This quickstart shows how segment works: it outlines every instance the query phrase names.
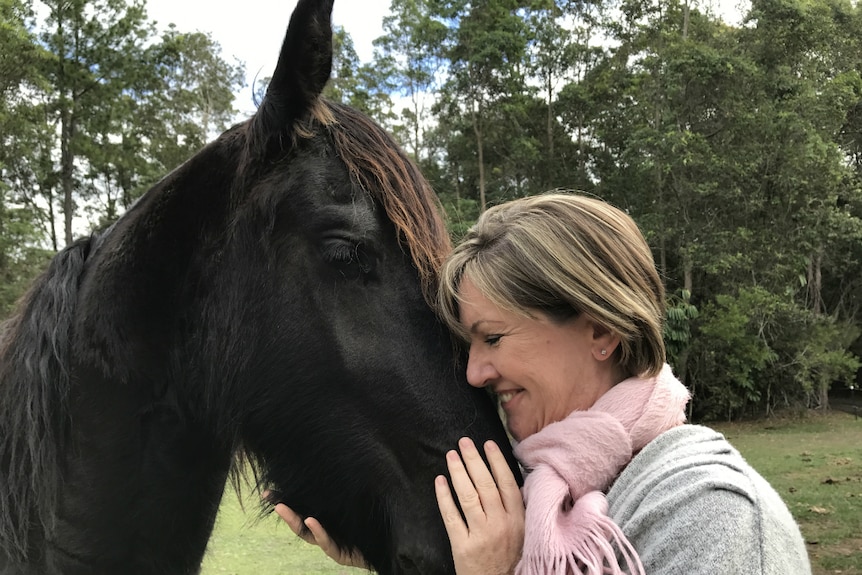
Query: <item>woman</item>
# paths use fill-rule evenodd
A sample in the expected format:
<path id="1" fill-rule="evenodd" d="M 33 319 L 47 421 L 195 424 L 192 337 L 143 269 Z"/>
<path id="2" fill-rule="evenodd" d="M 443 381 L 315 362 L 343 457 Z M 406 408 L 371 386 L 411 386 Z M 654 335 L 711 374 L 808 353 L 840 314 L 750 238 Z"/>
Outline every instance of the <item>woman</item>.
<path id="1" fill-rule="evenodd" d="M 459 575 L 501 573 L 763 574 L 810 574 L 810 565 L 799 529 L 780 497 L 720 434 L 703 426 L 683 425 L 688 393 L 666 364 L 662 332 L 664 289 L 645 240 L 630 216 L 601 201 L 579 195 L 554 193 L 516 200 L 487 210 L 448 259 L 441 272 L 439 300 L 442 319 L 469 347 L 467 378 L 471 385 L 490 388 L 498 397 L 516 446 L 515 453 L 527 471 L 522 496 L 499 450 L 490 441 L 484 448 L 490 471 L 469 439 L 459 442 L 460 452 L 446 454 L 454 496 L 445 477 L 438 477 L 434 486 Z M 317 520 L 308 518 L 309 539 L 342 564 L 362 565 L 362 557 L 340 555 Z M 297 534 L 301 531 L 300 518 L 282 504 L 275 509 Z M 458 497 L 467 523 L 457 509 L 454 497 Z"/>

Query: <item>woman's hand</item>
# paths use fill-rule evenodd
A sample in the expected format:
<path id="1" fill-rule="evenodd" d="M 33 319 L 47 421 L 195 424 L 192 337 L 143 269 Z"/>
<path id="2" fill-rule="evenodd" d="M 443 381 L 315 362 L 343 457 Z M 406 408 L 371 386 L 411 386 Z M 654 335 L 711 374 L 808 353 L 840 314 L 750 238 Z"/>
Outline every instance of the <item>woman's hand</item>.
<path id="1" fill-rule="evenodd" d="M 459 512 L 445 476 L 438 476 L 434 482 L 439 508 L 451 543 L 456 571 L 460 575 L 499 575 L 513 573 L 521 555 L 524 538 L 524 505 L 520 489 L 501 451 L 492 440 L 485 443 L 485 453 L 490 465 L 490 472 L 471 439 L 463 438 L 459 441 L 460 455 L 454 450 L 447 453 L 446 459 L 453 486 L 466 519 L 466 523 Z"/>
<path id="2" fill-rule="evenodd" d="M 352 567 L 370 568 L 362 555 L 355 551 L 351 553 L 342 550 L 332 541 L 319 521 L 310 517 L 305 519 L 304 524 L 308 529 L 303 531 L 303 522 L 300 516 L 283 503 L 279 503 L 274 506 L 276 512 L 295 534 L 307 542 L 319 546 L 325 554 L 341 565 Z"/>

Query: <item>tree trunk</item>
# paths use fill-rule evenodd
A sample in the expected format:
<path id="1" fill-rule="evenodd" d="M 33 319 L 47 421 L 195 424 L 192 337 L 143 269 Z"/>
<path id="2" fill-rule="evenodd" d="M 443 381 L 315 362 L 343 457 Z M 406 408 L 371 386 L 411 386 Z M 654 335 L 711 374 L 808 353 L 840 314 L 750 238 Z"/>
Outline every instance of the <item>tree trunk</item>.
<path id="1" fill-rule="evenodd" d="M 687 345 L 680 353 L 677 359 L 677 375 L 679 379 L 684 385 L 688 385 L 687 378 L 687 363 L 690 347 Z M 684 259 L 684 280 L 683 285 L 684 293 L 691 294 L 693 282 L 693 263 L 689 254 L 685 254 Z M 692 416 L 694 399 L 694 386 L 690 387 L 691 397 L 688 407 L 688 416 L 690 421 Z"/>
<path id="2" fill-rule="evenodd" d="M 479 184 L 480 213 L 484 212 L 487 206 L 486 201 L 485 181 L 484 160 L 483 135 L 480 124 L 481 120 L 480 115 L 482 107 L 475 101 L 472 112 L 472 121 L 474 132 L 476 138 Z M 475 109 L 479 107 L 478 111 Z"/>
<path id="3" fill-rule="evenodd" d="M 809 299 L 811 303 L 811 309 L 815 315 L 819 315 L 823 313 L 822 292 L 822 254 L 819 250 L 812 255 L 809 261 L 808 280 Z"/>
<path id="4" fill-rule="evenodd" d="M 548 83 L 547 87 L 548 91 L 548 109 L 547 124 L 545 128 L 548 138 L 548 159 L 553 161 L 554 157 L 554 112 L 553 101 L 554 95 L 551 86 L 551 74 L 548 70 Z"/>
<path id="5" fill-rule="evenodd" d="M 73 194 L 74 190 L 74 156 L 71 148 L 75 130 L 74 123 L 74 114 L 71 109 L 72 105 L 66 99 L 61 114 L 61 167 L 60 174 L 63 206 L 64 228 L 64 239 L 65 245 L 69 245 L 73 242 L 72 233 L 72 225 L 74 214 Z"/>
<path id="6" fill-rule="evenodd" d="M 685 0 L 683 8 L 683 18 L 682 37 L 683 41 L 687 39 L 688 31 L 690 16 L 690 9 L 689 0 Z"/>
<path id="7" fill-rule="evenodd" d="M 420 128 L 419 124 L 420 120 L 420 107 L 415 90 L 412 94 L 414 111 L 413 133 L 413 138 L 414 160 L 416 161 L 417 165 L 420 164 Z"/>

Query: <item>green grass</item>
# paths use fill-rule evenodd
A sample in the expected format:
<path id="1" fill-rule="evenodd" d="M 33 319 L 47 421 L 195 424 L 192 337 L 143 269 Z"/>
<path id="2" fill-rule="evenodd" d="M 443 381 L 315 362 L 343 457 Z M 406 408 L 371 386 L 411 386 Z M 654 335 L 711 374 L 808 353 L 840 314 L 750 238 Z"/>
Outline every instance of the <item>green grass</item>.
<path id="1" fill-rule="evenodd" d="M 862 575 L 862 420 L 844 413 L 832 413 L 827 415 L 813 414 L 795 418 L 777 418 L 764 421 L 715 425 L 757 470 L 768 479 L 784 499 L 799 523 L 807 543 L 815 575 L 837 574 Z M 246 502 L 247 512 L 243 512 L 233 491 L 228 489 L 221 507 L 216 527 L 203 564 L 202 575 L 365 575 L 367 571 L 340 567 L 330 560 L 317 548 L 301 541 L 274 515 L 260 521 L 256 519 L 257 504 L 253 501 Z"/>

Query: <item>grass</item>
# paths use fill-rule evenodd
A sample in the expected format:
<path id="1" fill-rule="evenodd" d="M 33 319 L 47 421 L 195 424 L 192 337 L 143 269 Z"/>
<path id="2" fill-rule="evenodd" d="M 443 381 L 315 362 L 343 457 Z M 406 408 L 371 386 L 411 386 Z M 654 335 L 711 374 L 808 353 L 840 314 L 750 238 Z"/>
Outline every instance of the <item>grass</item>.
<path id="1" fill-rule="evenodd" d="M 824 415 L 810 414 L 803 417 L 776 418 L 764 421 L 711 425 L 722 432 L 753 466 L 768 479 L 784 499 L 800 526 L 807 543 L 815 575 L 862 575 L 862 419 L 838 412 Z M 301 541 L 274 516 L 258 521 L 255 515 L 257 508 L 256 501 L 247 501 L 243 512 L 233 491 L 229 489 L 225 496 L 202 569 L 202 575 L 364 575 L 367 571 L 340 567 L 330 560 L 317 548 Z"/>

